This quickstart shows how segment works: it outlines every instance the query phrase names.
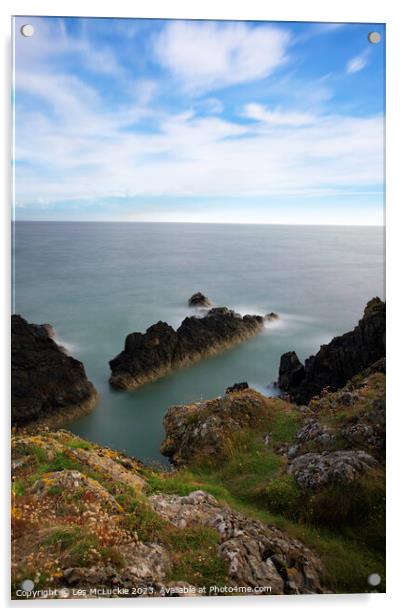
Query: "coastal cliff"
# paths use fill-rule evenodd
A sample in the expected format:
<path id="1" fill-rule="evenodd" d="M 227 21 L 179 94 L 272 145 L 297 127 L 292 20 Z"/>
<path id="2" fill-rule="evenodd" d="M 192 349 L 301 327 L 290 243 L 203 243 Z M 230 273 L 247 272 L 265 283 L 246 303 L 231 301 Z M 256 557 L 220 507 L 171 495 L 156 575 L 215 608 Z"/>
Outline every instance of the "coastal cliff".
<path id="1" fill-rule="evenodd" d="M 164 420 L 165 436 L 160 450 L 174 464 L 172 469 L 148 466 L 122 452 L 86 441 L 65 430 L 52 431 L 42 426 L 29 435 L 18 429 L 12 440 L 12 573 L 14 597 L 24 580 L 32 579 L 36 589 L 52 590 L 64 598 L 90 595 L 94 588 L 99 596 L 188 596 L 248 594 L 307 594 L 385 591 L 385 367 L 370 344 L 372 363 L 352 374 L 345 384 L 330 391 L 325 388 L 301 406 L 285 398 L 268 398 L 242 382 L 227 388 L 226 394 L 214 399 L 169 407 Z M 381 334 L 381 306 L 377 300 L 369 302 L 357 333 L 345 335 L 347 341 L 372 341 Z M 18 316 L 16 326 L 43 341 L 49 337 L 49 328 L 21 323 Z M 366 580 L 374 572 L 380 576 L 380 584 L 373 589 Z M 365 356 L 360 346 L 360 358 Z"/>
<path id="2" fill-rule="evenodd" d="M 320 394 L 324 388 L 336 389 L 343 386 L 353 376 L 378 361 L 384 360 L 385 354 L 385 303 L 376 297 L 368 301 L 362 318 L 353 330 L 335 338 L 328 344 L 322 346 L 317 354 L 308 358 L 303 366 L 294 350 L 281 356 L 279 371 L 278 386 L 284 391 L 290 395 L 291 399 L 300 404 L 304 404 L 310 401 L 313 396 Z"/>
<path id="3" fill-rule="evenodd" d="M 65 350 L 57 344 L 53 338 L 54 333 L 51 326 L 31 324 L 19 315 L 12 315 L 11 336 L 12 365 L 11 369 L 12 391 L 12 400 L 11 417 L 13 426 L 21 426 L 34 422 L 45 420 L 54 424 L 67 419 L 79 413 L 89 411 L 95 406 L 97 399 L 96 390 L 86 376 L 83 364 L 76 359 L 66 354 Z"/>
<path id="4" fill-rule="evenodd" d="M 194 316 L 184 319 L 177 331 L 166 323 L 160 321 L 148 328 L 145 334 L 133 333 L 127 336 L 124 349 L 120 354 L 109 362 L 112 373 L 109 381 L 112 386 L 118 389 L 134 389 L 146 383 L 167 375 L 171 371 L 222 351 L 255 335 L 263 328 L 264 318 L 257 315 L 248 315 L 242 316 L 227 308 L 211 308 L 205 316 L 199 317 Z"/>

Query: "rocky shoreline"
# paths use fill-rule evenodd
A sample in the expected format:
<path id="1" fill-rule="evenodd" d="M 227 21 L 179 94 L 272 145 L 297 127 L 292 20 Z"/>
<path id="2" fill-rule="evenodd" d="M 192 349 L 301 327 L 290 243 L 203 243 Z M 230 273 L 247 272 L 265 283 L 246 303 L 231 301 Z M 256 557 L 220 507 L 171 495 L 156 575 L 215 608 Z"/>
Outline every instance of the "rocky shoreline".
<path id="1" fill-rule="evenodd" d="M 363 317 L 353 330 L 335 338 L 328 344 L 322 346 L 317 354 L 308 358 L 303 365 L 294 351 L 288 352 L 282 355 L 280 362 L 278 384 L 279 388 L 289 394 L 291 399 L 299 404 L 307 404 L 313 396 L 320 394 L 324 388 L 337 389 L 343 386 L 352 377 L 376 362 L 385 360 L 385 326 L 386 318 L 384 302 L 376 297 L 368 302 L 365 308 Z"/>
<path id="2" fill-rule="evenodd" d="M 366 580 L 374 570 L 384 577 L 385 485 L 385 366 L 383 350 L 385 305 L 377 298 L 372 299 L 356 329 L 333 340 L 303 365 L 293 356 L 281 362 L 281 382 L 291 395 L 269 398 L 249 387 L 246 381 L 233 384 L 218 398 L 169 408 L 164 419 L 165 436 L 160 450 L 175 466 L 170 472 L 150 467 L 125 454 L 81 439 L 66 430 L 51 432 L 39 422 L 51 424 L 64 411 L 89 405 L 97 395 L 80 362 L 67 355 L 54 341 L 51 327 L 30 324 L 16 314 L 13 318 L 13 421 L 18 430 L 12 440 L 13 526 L 12 573 L 14 593 L 25 579 L 32 579 L 37 587 L 63 591 L 65 599 L 77 590 L 99 589 L 100 594 L 146 586 L 150 596 L 193 596 L 229 594 L 227 587 L 246 588 L 241 594 L 316 594 L 332 592 L 371 592 Z M 158 360 L 161 371 L 197 353 L 201 357 L 211 341 L 227 342 L 262 328 L 263 317 L 240 316 L 227 309 L 211 309 L 204 318 L 189 317 L 176 332 L 163 322 L 151 327 L 146 334 L 128 335 L 128 353 L 117 364 L 138 369 L 139 381 L 147 378 Z M 24 433 L 23 423 L 37 421 L 34 433 Z M 384 578 L 376 591 L 385 592 Z M 142 363 L 148 355 L 152 365 Z"/>
<path id="3" fill-rule="evenodd" d="M 109 382 L 115 389 L 134 389 L 144 384 L 165 376 L 174 370 L 191 364 L 220 352 L 248 339 L 261 331 L 264 325 L 264 317 L 256 315 L 247 315 L 243 316 L 225 307 L 220 308 L 212 308 L 202 317 L 192 316 L 185 319 L 176 331 L 166 323 L 161 321 L 147 329 L 145 334 L 135 332 L 126 337 L 124 350 L 116 357 L 109 362 L 112 373 Z"/>
<path id="4" fill-rule="evenodd" d="M 42 424 L 55 427 L 74 417 L 92 410 L 96 404 L 98 397 L 95 387 L 87 378 L 83 364 L 69 355 L 54 341 L 54 331 L 52 326 L 31 324 L 19 315 L 12 315 L 11 330 L 11 345 L 12 349 L 11 366 L 12 399 L 11 410 L 12 427 L 30 426 L 40 428 Z"/>

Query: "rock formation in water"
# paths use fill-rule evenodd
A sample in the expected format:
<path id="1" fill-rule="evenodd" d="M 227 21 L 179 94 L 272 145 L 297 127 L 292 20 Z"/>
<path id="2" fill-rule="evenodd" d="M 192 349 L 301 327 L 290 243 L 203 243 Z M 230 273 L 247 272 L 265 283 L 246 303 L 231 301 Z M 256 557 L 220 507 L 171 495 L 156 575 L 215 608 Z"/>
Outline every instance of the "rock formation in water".
<path id="1" fill-rule="evenodd" d="M 13 425 L 21 426 L 34 421 L 43 419 L 52 421 L 61 416 L 65 419 L 78 413 L 92 409 L 97 399 L 97 393 L 91 382 L 87 379 L 83 364 L 79 361 L 68 355 L 56 343 L 53 339 L 54 332 L 52 326 L 31 324 L 19 315 L 12 315 L 11 343 L 12 359 L 12 409 L 11 416 Z"/>
<path id="2" fill-rule="evenodd" d="M 337 389 L 343 386 L 350 378 L 385 357 L 385 303 L 376 297 L 369 301 L 365 309 L 363 317 L 353 330 L 335 338 L 328 344 L 322 346 L 317 354 L 308 358 L 303 366 L 294 351 L 288 352 L 281 356 L 278 383 L 279 387 L 290 395 L 291 399 L 300 404 L 305 404 L 314 396 L 319 394 L 325 388 Z"/>
<path id="3" fill-rule="evenodd" d="M 112 371 L 112 375 L 109 381 L 112 386 L 119 389 L 134 389 L 143 384 L 164 376 L 175 369 L 192 363 L 204 357 L 208 357 L 249 338 L 259 332 L 263 327 L 263 317 L 255 315 L 248 315 L 242 316 L 227 308 L 212 308 L 202 317 L 191 316 L 184 319 L 177 331 L 167 324 L 161 321 L 148 328 L 145 334 L 137 333 L 129 334 L 126 338 L 124 350 L 117 356 L 109 362 Z"/>
<path id="4" fill-rule="evenodd" d="M 279 315 L 278 314 L 274 312 L 269 312 L 271 313 L 266 314 L 264 318 L 265 318 L 266 321 L 274 321 L 279 319 Z"/>
<path id="5" fill-rule="evenodd" d="M 201 292 L 197 292 L 190 297 L 188 301 L 188 305 L 192 307 L 202 307 L 206 308 L 211 306 L 212 304 L 211 300 L 202 293 Z"/>

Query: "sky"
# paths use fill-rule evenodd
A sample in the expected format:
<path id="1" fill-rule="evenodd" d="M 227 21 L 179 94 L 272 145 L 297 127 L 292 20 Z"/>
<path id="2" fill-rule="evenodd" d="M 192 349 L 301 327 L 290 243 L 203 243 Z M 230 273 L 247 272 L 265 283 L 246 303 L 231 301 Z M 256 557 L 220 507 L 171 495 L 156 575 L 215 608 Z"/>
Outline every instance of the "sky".
<path id="1" fill-rule="evenodd" d="M 200 21 L 33 17 L 15 17 L 14 22 L 14 67 L 13 92 L 14 114 L 14 216 L 18 220 L 138 221 L 291 224 L 383 225 L 383 162 L 385 27 L 381 24 L 347 24 L 272 22 Z M 368 32 L 377 30 L 383 38 L 376 46 L 368 42 Z M 20 27 L 28 23 L 35 27 L 33 37 L 21 36 Z"/>

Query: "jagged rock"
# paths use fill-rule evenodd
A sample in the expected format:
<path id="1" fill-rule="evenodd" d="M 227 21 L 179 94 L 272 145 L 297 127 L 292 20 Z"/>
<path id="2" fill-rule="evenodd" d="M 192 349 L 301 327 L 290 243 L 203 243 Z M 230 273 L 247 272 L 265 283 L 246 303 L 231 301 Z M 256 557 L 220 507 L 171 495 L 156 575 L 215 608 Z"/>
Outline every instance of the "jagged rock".
<path id="1" fill-rule="evenodd" d="M 197 292 L 190 297 L 188 301 L 188 305 L 192 307 L 205 307 L 203 308 L 209 307 L 213 304 L 212 303 L 209 298 L 200 292 Z"/>
<path id="2" fill-rule="evenodd" d="M 36 420 L 56 421 L 61 418 L 65 419 L 78 413 L 90 410 L 95 406 L 97 399 L 97 393 L 91 382 L 87 379 L 83 364 L 79 361 L 70 356 L 66 355 L 49 334 L 49 325 L 42 326 L 29 323 L 19 315 L 12 315 L 11 339 L 12 361 L 12 424 L 20 426 Z"/>
<path id="3" fill-rule="evenodd" d="M 247 382 L 239 382 L 241 383 L 236 383 L 232 386 L 228 387 L 226 390 L 226 394 L 235 392 L 242 391 L 249 388 L 249 386 Z"/>
<path id="4" fill-rule="evenodd" d="M 266 319 L 264 320 L 271 321 L 277 320 L 279 319 L 279 315 L 278 314 L 274 312 L 269 312 L 271 313 L 266 314 L 264 318 Z"/>
<path id="5" fill-rule="evenodd" d="M 301 487 L 315 489 L 330 484 L 350 484 L 366 471 L 378 465 L 376 460 L 369 454 L 363 451 L 357 450 L 341 450 L 339 451 L 316 453 L 307 453 L 297 457 L 292 461 L 288 468 L 288 473 L 293 475 L 296 481 Z"/>
<path id="6" fill-rule="evenodd" d="M 176 331 L 170 326 L 163 322 L 159 322 L 147 329 L 146 334 L 134 333 L 127 335 L 124 350 L 116 357 L 109 362 L 112 371 L 112 375 L 109 381 L 113 387 L 120 389 L 133 389 L 147 382 L 153 381 L 167 374 L 175 369 L 195 362 L 203 358 L 217 353 L 258 333 L 263 327 L 263 317 L 255 315 L 248 315 L 242 316 L 227 308 L 211 308 L 204 317 L 187 317 Z"/>
<path id="7" fill-rule="evenodd" d="M 297 355 L 293 350 L 282 355 L 280 361 L 278 386 L 286 392 L 291 392 L 302 382 L 305 377 L 305 370 Z"/>
<path id="8" fill-rule="evenodd" d="M 369 301 L 365 309 L 363 317 L 354 330 L 334 338 L 329 344 L 322 346 L 317 354 L 308 358 L 303 367 L 295 352 L 289 352 L 282 355 L 280 363 L 278 385 L 292 397 L 290 398 L 299 404 L 306 404 L 314 396 L 319 394 L 325 388 L 337 389 L 341 387 L 355 375 L 381 359 L 385 354 L 385 303 L 376 297 Z"/>
<path id="9" fill-rule="evenodd" d="M 168 409 L 164 419 L 164 426 L 166 435 L 160 449 L 163 455 L 169 457 L 174 464 L 178 466 L 186 463 L 196 454 L 213 455 L 219 452 L 228 434 L 235 432 L 243 428 L 254 426 L 268 412 L 269 404 L 269 399 L 252 389 L 246 389 L 218 398 L 196 404 L 173 406 Z"/>
<path id="10" fill-rule="evenodd" d="M 295 436 L 295 443 L 290 446 L 287 452 L 288 459 L 292 459 L 307 451 L 312 447 L 314 451 L 318 448 L 326 448 L 336 441 L 336 433 L 334 429 L 323 425 L 318 421 L 316 419 L 308 418 L 303 424 Z"/>
<path id="11" fill-rule="evenodd" d="M 292 538 L 274 526 L 268 526 L 237 513 L 226 507 L 221 507 L 213 496 L 203 491 L 196 491 L 185 497 L 161 494 L 151 496 L 149 501 L 156 512 L 162 517 L 180 528 L 202 523 L 216 529 L 220 538 L 219 553 L 228 564 L 229 585 L 256 587 L 271 587 L 271 592 L 267 591 L 262 594 L 304 594 L 325 592 L 320 582 L 324 572 L 322 563 L 315 554 L 300 542 Z"/>

